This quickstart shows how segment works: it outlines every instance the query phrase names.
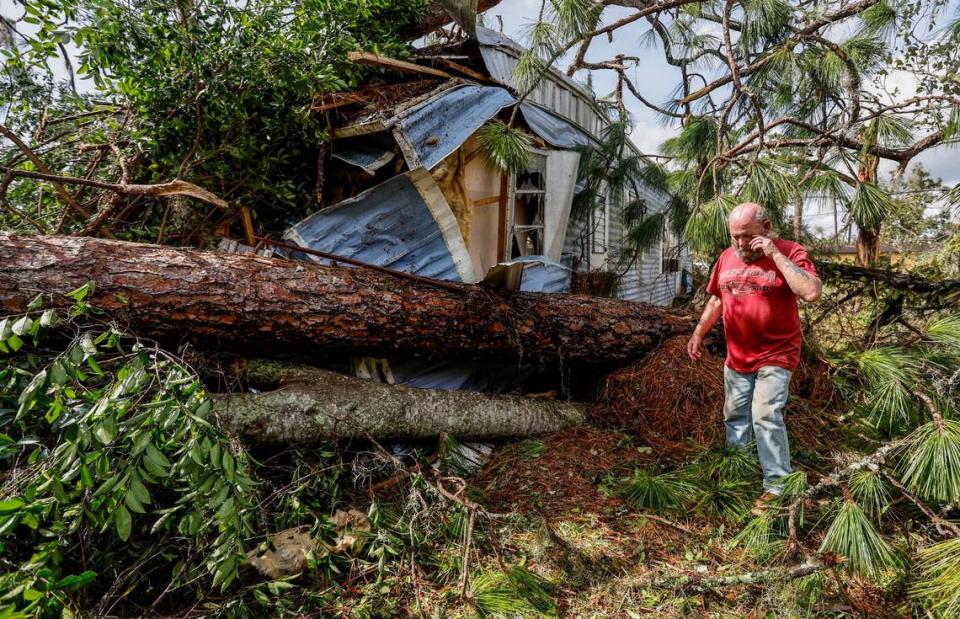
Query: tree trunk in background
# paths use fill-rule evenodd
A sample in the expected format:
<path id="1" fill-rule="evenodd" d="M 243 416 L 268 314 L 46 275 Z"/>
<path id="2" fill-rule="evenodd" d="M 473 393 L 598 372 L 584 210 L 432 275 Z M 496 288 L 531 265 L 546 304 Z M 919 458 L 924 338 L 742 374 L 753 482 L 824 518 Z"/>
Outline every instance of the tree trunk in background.
<path id="1" fill-rule="evenodd" d="M 314 368 L 284 366 L 280 364 L 259 362 L 251 367 L 250 378 L 272 382 L 277 377 L 282 384 L 274 391 L 216 396 L 215 410 L 220 426 L 241 436 L 246 442 L 263 445 L 312 442 L 330 438 L 428 438 L 446 432 L 460 439 L 486 439 L 535 435 L 553 432 L 584 422 L 585 410 L 582 405 L 548 399 L 417 388 L 383 384 Z"/>
<path id="2" fill-rule="evenodd" d="M 871 229 L 859 229 L 856 246 L 857 256 L 857 264 L 860 266 L 869 266 L 875 263 L 880 257 L 881 242 L 880 229 L 875 230 Z"/>
<path id="3" fill-rule="evenodd" d="M 803 218 L 803 197 L 798 197 L 796 201 L 793 222 L 793 232 L 795 241 L 800 242 L 803 228 L 802 220 Z"/>
<path id="4" fill-rule="evenodd" d="M 858 228 L 858 235 L 856 244 L 857 264 L 864 267 L 874 264 L 880 258 L 881 238 L 881 226 L 879 225 L 874 228 Z M 875 156 L 864 154 L 861 163 L 858 176 L 860 182 L 876 184 L 879 158 Z"/>
<path id="5" fill-rule="evenodd" d="M 494 291 L 480 286 L 411 279 L 366 268 L 331 267 L 278 259 L 76 237 L 0 237 L 0 309 L 10 313 L 22 312 L 37 293 L 61 295 L 93 279 L 97 287 L 88 300 L 133 333 L 176 344 L 186 340 L 217 350 L 253 353 L 259 357 L 290 353 L 332 357 L 367 356 L 602 364 L 608 366 L 623 365 L 640 358 L 670 336 L 691 333 L 696 318 L 686 312 L 646 304 L 586 296 Z"/>

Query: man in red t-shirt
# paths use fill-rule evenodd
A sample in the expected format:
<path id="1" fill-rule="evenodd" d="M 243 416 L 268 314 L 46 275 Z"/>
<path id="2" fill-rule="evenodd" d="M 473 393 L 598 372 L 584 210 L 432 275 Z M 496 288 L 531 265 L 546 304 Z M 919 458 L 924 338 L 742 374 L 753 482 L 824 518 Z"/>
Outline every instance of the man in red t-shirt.
<path id="1" fill-rule="evenodd" d="M 791 472 L 789 445 L 783 417 L 790 379 L 800 360 L 801 328 L 796 297 L 813 303 L 821 297 L 822 284 L 804 247 L 791 241 L 771 238 L 772 224 L 762 207 L 754 202 L 737 205 L 727 219 L 733 245 L 721 253 L 714 266 L 707 288 L 710 297 L 687 347 L 691 359 L 698 360 L 703 354 L 703 337 L 722 315 L 728 353 L 724 370 L 725 397 L 724 412 L 727 445 L 748 450 L 754 435 L 763 472 L 764 493 L 757 501 L 754 513 L 760 513 L 781 491 L 779 480 Z"/>

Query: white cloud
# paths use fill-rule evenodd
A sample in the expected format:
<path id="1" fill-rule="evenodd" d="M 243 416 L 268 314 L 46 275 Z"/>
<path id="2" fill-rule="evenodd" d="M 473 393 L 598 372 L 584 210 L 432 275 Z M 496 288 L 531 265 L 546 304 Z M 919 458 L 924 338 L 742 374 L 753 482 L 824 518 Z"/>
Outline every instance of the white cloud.
<path id="1" fill-rule="evenodd" d="M 665 127 L 643 120 L 639 120 L 635 122 L 633 130 L 630 137 L 634 144 L 645 154 L 658 154 L 660 151 L 660 145 L 666 140 L 677 135 L 681 129 L 677 126 Z"/>

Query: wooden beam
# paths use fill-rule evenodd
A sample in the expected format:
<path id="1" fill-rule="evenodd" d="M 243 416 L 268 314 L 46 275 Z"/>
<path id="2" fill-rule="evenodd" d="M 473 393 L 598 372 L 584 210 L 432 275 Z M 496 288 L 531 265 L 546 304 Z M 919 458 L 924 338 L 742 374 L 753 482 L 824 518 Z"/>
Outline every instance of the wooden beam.
<path id="1" fill-rule="evenodd" d="M 425 67 L 417 64 L 363 51 L 353 51 L 348 54 L 348 59 L 352 62 L 369 66 L 377 66 L 401 72 L 417 73 L 446 78 L 454 77 L 450 74 L 440 70 L 429 67 Z"/>
<path id="2" fill-rule="evenodd" d="M 501 174 L 498 216 L 497 262 L 503 262 L 506 258 L 508 198 L 509 188 L 507 175 Z"/>
<path id="3" fill-rule="evenodd" d="M 313 112 L 322 112 L 353 104 L 363 104 L 368 102 L 364 98 L 352 93 L 337 93 L 328 97 L 323 97 L 330 99 L 326 102 L 312 104 L 310 110 Z"/>
<path id="4" fill-rule="evenodd" d="M 380 120 L 367 122 L 334 129 L 333 134 L 333 138 L 346 138 L 351 137 L 384 131 L 389 129 L 392 124 L 388 124 Z"/>
<path id="5" fill-rule="evenodd" d="M 256 247 L 256 242 L 251 213 L 248 207 L 241 207 L 241 211 L 242 223 L 247 244 L 252 247 Z"/>
<path id="6" fill-rule="evenodd" d="M 437 56 L 432 58 L 432 59 L 450 69 L 457 72 L 482 82 L 486 83 L 493 82 L 489 76 L 472 69 L 442 56 Z"/>

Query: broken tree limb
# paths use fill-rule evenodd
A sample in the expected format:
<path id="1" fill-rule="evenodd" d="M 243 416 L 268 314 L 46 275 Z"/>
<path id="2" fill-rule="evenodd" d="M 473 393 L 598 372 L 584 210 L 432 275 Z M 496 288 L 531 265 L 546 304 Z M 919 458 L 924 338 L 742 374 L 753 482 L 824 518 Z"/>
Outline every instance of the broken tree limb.
<path id="1" fill-rule="evenodd" d="M 405 61 L 365 51 L 354 51 L 348 53 L 348 60 L 355 63 L 364 65 L 393 70 L 399 72 L 424 74 L 447 79 L 454 77 L 447 72 Z"/>
<path id="2" fill-rule="evenodd" d="M 407 39 L 414 39 L 429 33 L 454 21 L 450 8 L 453 3 L 448 0 L 431 0 L 424 11 L 423 17 L 419 23 L 411 26 L 400 33 Z M 501 0 L 479 0 L 475 8 L 471 7 L 476 12 L 483 12 L 499 4 Z"/>
<path id="3" fill-rule="evenodd" d="M 75 184 L 109 190 L 123 195 L 138 196 L 150 196 L 159 197 L 173 195 L 180 195 L 194 198 L 221 208 L 228 208 L 229 204 L 224 200 L 211 192 L 192 183 L 178 179 L 158 184 L 122 184 L 110 183 L 88 179 L 56 175 L 0 166 L 0 171 L 16 176 L 50 181 L 55 187 L 67 184 Z M 90 214 L 86 212 L 85 217 L 90 218 Z"/>
<path id="4" fill-rule="evenodd" d="M 27 176 L 36 178 L 44 177 L 51 182 L 58 197 L 67 207 L 85 219 L 89 219 L 92 215 L 77 202 L 75 198 L 67 191 L 62 180 L 53 174 L 51 170 L 41 161 L 34 151 L 12 131 L 0 123 L 0 134 L 13 142 L 36 168 L 39 172 L 29 172 L 16 168 L 2 166 L 0 169 L 9 175 L 18 176 Z M 104 235 L 112 239 L 116 238 L 109 229 L 103 227 L 102 231 Z"/>
<path id="5" fill-rule="evenodd" d="M 39 292 L 57 297 L 92 280 L 97 288 L 87 299 L 133 333 L 175 343 L 188 340 L 226 350 L 264 354 L 264 350 L 332 357 L 365 356 L 573 363 L 618 366 L 641 358 L 667 338 L 692 332 L 694 316 L 679 310 L 613 299 L 586 296 L 496 291 L 464 283 L 453 289 L 412 281 L 370 269 L 327 266 L 249 255 L 238 255 L 80 237 L 17 237 L 0 235 L 0 310 L 20 313 Z"/>
<path id="6" fill-rule="evenodd" d="M 280 364 L 260 362 L 247 371 L 249 376 L 270 382 L 278 377 L 282 378 L 280 388 L 271 391 L 216 396 L 215 409 L 221 428 L 236 433 L 247 442 L 264 445 L 314 442 L 331 438 L 434 438 L 443 432 L 465 439 L 484 439 L 535 435 L 553 432 L 584 422 L 586 408 L 575 403 L 518 396 L 490 395 L 465 391 L 425 389 L 379 383 L 306 366 L 291 368 Z"/>
<path id="7" fill-rule="evenodd" d="M 916 275 L 893 270 L 858 266 L 839 262 L 816 261 L 816 269 L 826 279 L 830 279 L 859 282 L 871 286 L 877 285 L 902 292 L 911 294 L 943 307 L 960 304 L 960 279 L 929 279 Z"/>
<path id="8" fill-rule="evenodd" d="M 647 587 L 698 592 L 705 592 L 726 587 L 761 584 L 775 582 L 780 582 L 798 579 L 824 570 L 830 567 L 820 556 L 810 556 L 804 563 L 787 567 L 781 567 L 752 572 L 728 575 L 712 576 L 695 575 L 665 576 L 642 582 L 642 586 Z"/>

